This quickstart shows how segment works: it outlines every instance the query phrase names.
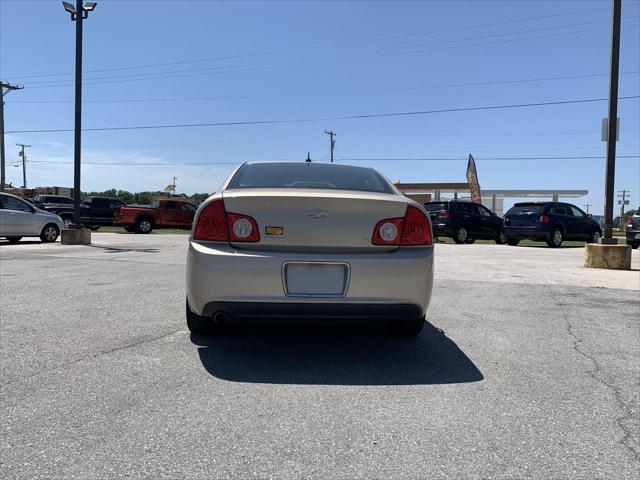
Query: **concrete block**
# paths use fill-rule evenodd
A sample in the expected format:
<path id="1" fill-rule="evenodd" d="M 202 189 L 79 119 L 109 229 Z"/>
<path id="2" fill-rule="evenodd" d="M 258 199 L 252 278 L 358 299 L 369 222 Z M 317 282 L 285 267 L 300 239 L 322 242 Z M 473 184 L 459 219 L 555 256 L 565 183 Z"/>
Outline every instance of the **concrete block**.
<path id="1" fill-rule="evenodd" d="M 61 232 L 61 245 L 87 245 L 91 244 L 91 229 L 63 229 Z"/>
<path id="2" fill-rule="evenodd" d="M 631 246 L 627 245 L 595 244 L 585 244 L 584 267 L 593 268 L 631 270 L 632 251 Z"/>

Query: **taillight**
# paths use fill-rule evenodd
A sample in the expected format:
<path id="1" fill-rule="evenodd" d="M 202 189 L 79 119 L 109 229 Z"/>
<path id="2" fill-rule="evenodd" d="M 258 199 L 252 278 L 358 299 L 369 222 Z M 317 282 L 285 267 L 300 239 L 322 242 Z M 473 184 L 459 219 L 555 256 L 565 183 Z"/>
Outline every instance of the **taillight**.
<path id="1" fill-rule="evenodd" d="M 421 210 L 414 206 L 408 205 L 404 220 L 404 225 L 401 242 L 401 246 L 415 246 L 432 245 L 432 237 L 430 225 L 428 218 Z"/>
<path id="2" fill-rule="evenodd" d="M 228 230 L 230 234 L 230 241 L 237 242 L 258 242 L 260 239 L 258 228 L 256 221 L 251 217 L 244 215 L 229 213 L 227 213 L 227 218 Z"/>
<path id="3" fill-rule="evenodd" d="M 400 246 L 423 246 L 432 244 L 432 238 L 430 225 L 427 216 L 419 209 L 409 204 L 404 218 L 393 218 L 381 220 L 376 225 L 372 237 L 372 244 L 377 245 Z"/>
<path id="4" fill-rule="evenodd" d="M 544 214 L 539 217 L 539 223 L 542 224 L 548 224 L 550 221 L 550 217 Z"/>
<path id="5" fill-rule="evenodd" d="M 449 218 L 450 216 L 449 212 L 447 210 L 443 210 L 438 212 L 438 218 Z"/>
<path id="6" fill-rule="evenodd" d="M 630 215 L 627 220 L 627 225 L 631 227 L 632 225 L 633 227 L 633 223 L 632 218 Z"/>
<path id="7" fill-rule="evenodd" d="M 232 242 L 256 242 L 260 240 L 260 237 L 257 224 L 255 220 L 249 216 L 225 212 L 223 200 L 217 200 L 206 205 L 200 214 L 197 222 L 193 237 L 195 240 Z"/>
<path id="8" fill-rule="evenodd" d="M 216 200 L 205 206 L 198 218 L 193 238 L 197 240 L 214 241 L 228 241 L 227 224 L 223 200 Z"/>
<path id="9" fill-rule="evenodd" d="M 404 218 L 392 218 L 379 221 L 376 226 L 372 238 L 372 244 L 377 245 L 399 245 L 403 229 Z"/>

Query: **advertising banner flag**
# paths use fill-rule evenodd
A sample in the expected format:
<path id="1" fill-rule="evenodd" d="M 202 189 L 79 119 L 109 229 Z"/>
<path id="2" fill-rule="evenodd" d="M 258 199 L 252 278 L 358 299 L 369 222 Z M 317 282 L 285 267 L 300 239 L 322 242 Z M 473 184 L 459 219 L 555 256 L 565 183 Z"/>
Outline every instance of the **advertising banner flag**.
<path id="1" fill-rule="evenodd" d="M 471 200 L 476 203 L 480 204 L 481 202 L 480 186 L 479 186 L 475 161 L 471 153 L 469 156 L 466 177 L 469 185 Z"/>

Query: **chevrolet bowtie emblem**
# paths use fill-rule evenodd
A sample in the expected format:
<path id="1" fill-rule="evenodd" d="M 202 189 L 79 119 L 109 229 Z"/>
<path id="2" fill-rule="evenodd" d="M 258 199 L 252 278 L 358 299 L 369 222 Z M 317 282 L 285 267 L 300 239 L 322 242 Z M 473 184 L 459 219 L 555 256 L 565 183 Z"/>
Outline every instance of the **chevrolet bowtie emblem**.
<path id="1" fill-rule="evenodd" d="M 328 210 L 320 209 L 314 209 L 307 212 L 306 211 L 306 215 L 316 219 L 324 217 L 326 217 L 330 214 Z"/>

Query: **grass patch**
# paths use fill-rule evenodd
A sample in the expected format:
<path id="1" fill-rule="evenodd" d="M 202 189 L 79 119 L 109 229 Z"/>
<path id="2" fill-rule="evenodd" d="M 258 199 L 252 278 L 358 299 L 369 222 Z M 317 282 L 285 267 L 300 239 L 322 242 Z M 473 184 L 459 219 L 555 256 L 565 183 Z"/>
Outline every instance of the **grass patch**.
<path id="1" fill-rule="evenodd" d="M 549 248 L 545 241 L 521 240 L 518 245 L 518 247 L 540 247 Z M 579 241 L 565 241 L 560 248 L 574 248 L 583 247 L 585 244 L 585 242 Z M 455 242 L 450 238 L 443 237 L 439 237 L 436 243 L 445 244 L 455 244 Z M 474 242 L 474 244 L 483 244 L 496 245 L 496 242 L 493 240 L 485 240 L 479 239 Z"/>
<path id="2" fill-rule="evenodd" d="M 188 229 L 181 229 L 168 228 L 164 229 L 154 229 L 149 235 L 160 234 L 183 234 L 188 235 L 191 231 Z M 103 226 L 97 231 L 100 232 L 110 233 L 129 234 L 135 234 L 132 232 L 126 232 L 123 227 L 115 226 Z"/>

